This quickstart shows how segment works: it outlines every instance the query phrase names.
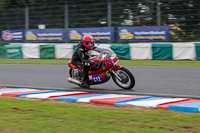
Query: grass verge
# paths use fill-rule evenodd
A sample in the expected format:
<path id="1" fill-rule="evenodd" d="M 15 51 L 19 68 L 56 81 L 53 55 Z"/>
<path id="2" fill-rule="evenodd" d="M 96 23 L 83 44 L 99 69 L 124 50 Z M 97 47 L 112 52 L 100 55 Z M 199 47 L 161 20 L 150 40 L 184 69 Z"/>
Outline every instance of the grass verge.
<path id="1" fill-rule="evenodd" d="M 131 106 L 119 107 L 121 106 L 112 106 L 88 104 L 82 104 L 58 101 L 54 100 L 38 100 L 7 97 L 0 97 L 0 133 L 66 133 L 181 133 L 196 133 L 200 132 L 200 126 L 199 128 L 200 119 L 199 114 L 193 114 L 170 111 L 165 110 L 161 109 L 147 109 Z"/>
<path id="2" fill-rule="evenodd" d="M 120 60 L 119 65 L 130 66 L 181 66 L 196 67 L 200 67 L 200 61 L 182 60 L 177 61 L 173 60 Z M 0 59 L 0 64 L 44 64 L 61 65 L 67 65 L 68 61 L 69 60 L 63 59 Z"/>

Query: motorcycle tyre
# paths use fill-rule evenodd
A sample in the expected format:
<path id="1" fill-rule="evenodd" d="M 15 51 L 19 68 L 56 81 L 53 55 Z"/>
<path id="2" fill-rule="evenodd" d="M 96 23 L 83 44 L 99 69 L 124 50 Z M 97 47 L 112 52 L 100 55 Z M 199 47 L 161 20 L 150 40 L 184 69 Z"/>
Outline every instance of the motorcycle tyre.
<path id="1" fill-rule="evenodd" d="M 71 78 L 72 76 L 72 69 L 70 67 L 69 74 Z"/>
<path id="2" fill-rule="evenodd" d="M 131 90 L 135 85 L 135 79 L 133 75 L 127 68 L 123 67 L 119 69 L 116 70 L 121 70 L 125 72 L 129 77 L 131 81 L 130 80 L 131 84 L 127 87 L 124 87 L 119 84 L 116 80 L 118 80 L 117 77 L 116 78 L 114 74 L 112 74 L 112 78 L 115 83 L 120 87 L 126 90 Z"/>

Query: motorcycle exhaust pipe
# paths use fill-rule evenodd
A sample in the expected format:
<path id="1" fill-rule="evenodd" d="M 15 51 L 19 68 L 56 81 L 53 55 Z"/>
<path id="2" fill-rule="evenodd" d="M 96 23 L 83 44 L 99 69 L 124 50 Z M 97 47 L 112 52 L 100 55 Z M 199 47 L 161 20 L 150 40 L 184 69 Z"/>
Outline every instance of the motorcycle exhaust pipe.
<path id="1" fill-rule="evenodd" d="M 81 85 L 81 82 L 78 80 L 74 79 L 70 77 L 68 78 L 68 82 L 74 83 L 80 85 Z"/>

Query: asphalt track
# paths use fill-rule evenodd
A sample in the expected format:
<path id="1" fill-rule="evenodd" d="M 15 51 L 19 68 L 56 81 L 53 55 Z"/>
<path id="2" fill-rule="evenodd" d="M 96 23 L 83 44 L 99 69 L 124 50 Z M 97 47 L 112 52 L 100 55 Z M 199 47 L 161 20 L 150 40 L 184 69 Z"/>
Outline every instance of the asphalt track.
<path id="1" fill-rule="evenodd" d="M 124 94 L 128 94 L 132 95 L 136 94 L 141 95 L 149 95 L 158 96 L 175 97 L 196 98 L 200 98 L 200 67 L 172 67 L 138 66 L 124 66 L 127 68 L 134 74 L 136 80 L 136 84 L 133 90 L 124 90 L 120 88 L 113 82 L 112 78 L 106 83 L 98 85 L 91 86 L 90 90 L 81 88 L 76 85 L 67 82 L 69 68 L 65 65 L 41 65 L 9 64 L 0 64 L 0 86 L 11 87 L 20 87 L 44 89 L 66 90 L 85 91 L 90 92 L 107 93 Z"/>

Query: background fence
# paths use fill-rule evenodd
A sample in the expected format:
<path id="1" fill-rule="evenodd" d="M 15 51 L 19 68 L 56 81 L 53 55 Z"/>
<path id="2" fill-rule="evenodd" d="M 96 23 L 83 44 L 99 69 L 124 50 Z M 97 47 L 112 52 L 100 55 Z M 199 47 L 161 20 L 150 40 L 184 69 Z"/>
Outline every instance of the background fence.
<path id="1" fill-rule="evenodd" d="M 200 21 L 200 0 L 188 0 L 190 1 L 182 0 L 116 0 L 50 0 L 0 0 L 0 30 L 30 29 L 37 29 L 38 25 L 42 24 L 46 25 L 46 28 L 66 28 L 66 30 L 69 28 L 101 27 L 119 27 L 150 26 L 170 26 L 170 41 L 200 41 L 200 35 L 199 31 Z"/>

